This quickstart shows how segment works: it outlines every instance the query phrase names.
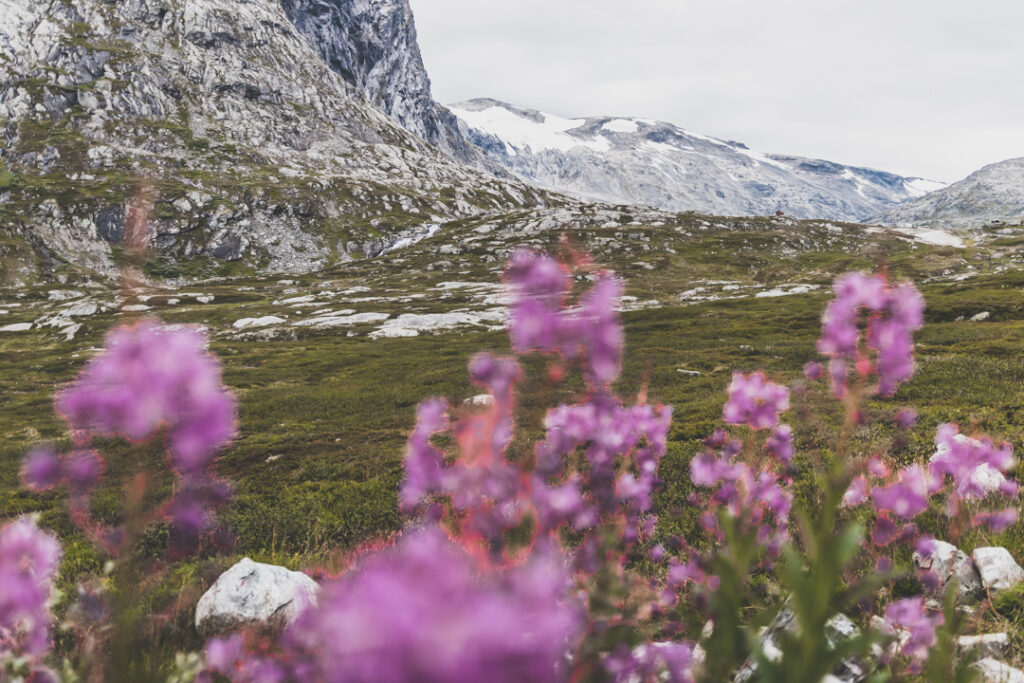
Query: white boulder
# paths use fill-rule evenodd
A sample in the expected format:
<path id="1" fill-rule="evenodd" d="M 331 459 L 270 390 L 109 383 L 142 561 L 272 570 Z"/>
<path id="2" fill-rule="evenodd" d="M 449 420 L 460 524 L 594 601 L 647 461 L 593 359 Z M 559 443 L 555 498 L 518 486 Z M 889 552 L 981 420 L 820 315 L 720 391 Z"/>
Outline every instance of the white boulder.
<path id="1" fill-rule="evenodd" d="M 200 634 L 208 635 L 250 626 L 269 628 L 279 628 L 292 623 L 306 606 L 316 604 L 319 587 L 309 576 L 279 566 L 257 563 L 245 557 L 221 575 L 210 589 L 201 597 L 196 606 L 195 625 Z"/>
<path id="2" fill-rule="evenodd" d="M 958 637 L 958 650 L 960 654 L 974 653 L 980 657 L 995 657 L 1004 656 L 1009 653 L 1010 645 L 1008 633 L 993 633 L 987 634 Z"/>
<path id="3" fill-rule="evenodd" d="M 979 572 L 983 587 L 991 591 L 997 592 L 1009 589 L 1024 581 L 1024 571 L 1005 548 L 999 547 L 976 548 L 972 556 L 975 564 Z"/>
<path id="4" fill-rule="evenodd" d="M 285 323 L 285 320 L 276 316 L 264 316 L 257 318 L 245 318 L 237 320 L 233 323 L 233 328 L 241 330 L 251 328 L 258 328 Z"/>
<path id="5" fill-rule="evenodd" d="M 986 683 L 1024 683 L 1024 673 L 999 661 L 992 658 L 984 658 L 972 664 L 982 674 L 982 680 Z"/>
<path id="6" fill-rule="evenodd" d="M 939 589 L 942 590 L 951 580 L 956 579 L 958 586 L 958 594 L 963 597 L 975 594 L 981 591 L 982 586 L 980 577 L 971 558 L 961 551 L 955 545 L 940 541 L 933 541 L 932 552 L 928 555 L 923 555 L 917 552 L 913 553 L 913 564 L 918 570 L 935 573 L 939 580 Z"/>

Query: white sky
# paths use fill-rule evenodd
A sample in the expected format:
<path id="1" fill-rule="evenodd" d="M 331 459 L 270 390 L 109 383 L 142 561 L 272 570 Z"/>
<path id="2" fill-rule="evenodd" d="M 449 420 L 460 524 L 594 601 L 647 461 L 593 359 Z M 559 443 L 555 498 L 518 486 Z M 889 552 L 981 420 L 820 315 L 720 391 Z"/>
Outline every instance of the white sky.
<path id="1" fill-rule="evenodd" d="M 448 103 L 486 96 L 564 116 L 631 116 L 662 119 L 696 132 L 742 142 L 759 151 L 802 155 L 953 182 L 989 163 L 1024 155 L 1024 0 L 411 0 L 424 59 L 437 101 Z"/>

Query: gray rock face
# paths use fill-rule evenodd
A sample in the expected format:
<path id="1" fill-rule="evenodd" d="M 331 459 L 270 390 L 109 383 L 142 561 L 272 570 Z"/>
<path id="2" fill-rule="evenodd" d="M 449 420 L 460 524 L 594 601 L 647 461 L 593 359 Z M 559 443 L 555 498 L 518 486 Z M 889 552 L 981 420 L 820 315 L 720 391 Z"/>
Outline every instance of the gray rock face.
<path id="1" fill-rule="evenodd" d="M 717 215 L 773 215 L 778 211 L 800 218 L 859 221 L 942 184 L 819 160 L 758 153 L 737 142 L 713 139 L 658 120 L 602 118 L 568 119 L 484 98 L 451 105 L 466 135 L 492 160 L 521 178 L 552 189 L 595 200 L 621 204 L 642 204 L 674 211 L 692 211 Z"/>
<path id="2" fill-rule="evenodd" d="M 245 627 L 280 628 L 292 622 L 307 605 L 316 605 L 319 586 L 307 575 L 277 566 L 257 563 L 246 557 L 220 576 L 214 584 L 199 600 L 196 607 L 195 624 L 198 631 L 205 636 Z"/>
<path id="3" fill-rule="evenodd" d="M 982 585 L 989 591 L 998 592 L 1012 588 L 1024 581 L 1024 571 L 1005 548 L 998 547 L 975 548 L 972 557 L 981 577 Z"/>
<path id="4" fill-rule="evenodd" d="M 981 578 L 971 558 L 951 544 L 940 541 L 934 541 L 931 555 L 924 556 L 916 552 L 912 555 L 915 568 L 921 571 L 932 572 L 938 577 L 940 592 L 953 579 L 957 580 L 958 594 L 962 597 L 968 597 L 976 595 L 982 591 Z"/>
<path id="5" fill-rule="evenodd" d="M 545 204 L 544 194 L 517 181 L 497 178 L 454 161 L 424 140 L 443 146 L 444 112 L 430 114 L 429 86 L 416 46 L 408 5 L 404 1 L 286 2 L 291 18 L 279 0 L 122 0 L 0 0 L 0 131 L 5 135 L 0 167 L 16 181 L 5 181 L 0 198 L 20 223 L 11 229 L 27 232 L 50 253 L 101 272 L 114 272 L 112 246 L 152 247 L 169 259 L 207 258 L 212 263 L 241 260 L 271 271 L 310 271 L 350 258 L 345 246 L 374 240 L 387 245 L 391 233 L 494 211 Z M 353 24 L 343 24 L 329 44 L 360 68 L 343 75 L 325 62 L 326 44 L 311 40 L 320 26 L 338 28 L 338 17 L 329 17 L 331 6 L 350 13 Z"/>
<path id="6" fill-rule="evenodd" d="M 289 18 L 331 68 L 402 126 L 454 157 L 464 161 L 477 161 L 480 156 L 459 131 L 457 120 L 453 114 L 432 99 L 429 80 L 418 45 L 412 10 L 407 0 L 281 0 L 281 4 Z"/>
<path id="7" fill-rule="evenodd" d="M 1017 225 L 1024 221 L 1024 158 L 1015 158 L 987 166 L 960 181 L 915 200 L 900 205 L 876 217 L 878 224 L 923 227 L 949 227 L 972 228 L 995 224 Z"/>

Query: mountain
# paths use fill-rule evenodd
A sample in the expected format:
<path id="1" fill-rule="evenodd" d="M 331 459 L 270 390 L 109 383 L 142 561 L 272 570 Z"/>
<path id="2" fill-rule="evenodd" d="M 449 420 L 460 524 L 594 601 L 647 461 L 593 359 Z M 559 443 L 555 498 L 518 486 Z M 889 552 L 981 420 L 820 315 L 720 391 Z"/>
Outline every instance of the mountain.
<path id="1" fill-rule="evenodd" d="M 719 215 L 766 215 L 780 211 L 797 217 L 861 221 L 908 199 L 918 197 L 942 184 L 820 160 L 755 152 L 743 144 L 700 135 L 661 121 L 604 117 L 569 119 L 488 99 L 476 99 L 449 106 L 460 121 L 463 133 L 491 159 L 521 178 L 547 188 L 598 201 L 648 205 L 674 211 L 691 211 Z"/>
<path id="2" fill-rule="evenodd" d="M 922 227 L 950 227 L 967 228 L 978 227 L 995 222 L 1018 224 L 1024 222 L 1024 158 L 1015 158 L 987 166 L 960 181 L 915 200 L 900 205 L 876 217 L 875 222 L 887 225 Z"/>
<path id="3" fill-rule="evenodd" d="M 347 83 L 362 92 L 400 125 L 458 160 L 473 163 L 482 159 L 476 149 L 460 134 L 456 118 L 433 99 L 428 75 L 419 49 L 412 10 L 407 0 L 281 0 L 281 5 L 292 24 L 309 42 L 331 69 L 340 74 Z"/>
<path id="4" fill-rule="evenodd" d="M 455 161 L 425 139 L 445 148 L 443 112 L 433 110 L 406 2 L 360 0 L 325 3 L 269 0 L 0 0 L 0 128 L 5 136 L 0 165 L 0 281 L 17 283 L 36 270 L 50 273 L 77 267 L 112 274 L 119 255 L 150 248 L 142 270 L 152 276 L 178 277 L 253 268 L 275 271 L 310 271 L 353 258 L 373 256 L 394 243 L 428 233 L 439 223 L 511 208 L 545 206 L 551 196 L 514 179 L 499 179 Z M 316 40 L 314 27 L 335 24 L 336 52 L 350 61 L 344 76 L 341 56 L 327 63 L 328 39 Z"/>

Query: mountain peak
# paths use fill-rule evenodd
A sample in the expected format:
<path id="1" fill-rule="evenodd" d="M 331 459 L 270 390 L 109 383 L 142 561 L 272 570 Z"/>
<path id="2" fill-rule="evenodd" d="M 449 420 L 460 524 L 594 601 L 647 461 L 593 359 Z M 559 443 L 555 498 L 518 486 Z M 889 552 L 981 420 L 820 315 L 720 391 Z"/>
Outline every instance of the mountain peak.
<path id="1" fill-rule="evenodd" d="M 985 166 L 962 180 L 894 208 L 877 217 L 877 222 L 891 225 L 921 227 L 949 227 L 974 228 L 994 223 L 1018 224 L 1024 220 L 1024 157 L 1009 159 Z"/>

